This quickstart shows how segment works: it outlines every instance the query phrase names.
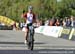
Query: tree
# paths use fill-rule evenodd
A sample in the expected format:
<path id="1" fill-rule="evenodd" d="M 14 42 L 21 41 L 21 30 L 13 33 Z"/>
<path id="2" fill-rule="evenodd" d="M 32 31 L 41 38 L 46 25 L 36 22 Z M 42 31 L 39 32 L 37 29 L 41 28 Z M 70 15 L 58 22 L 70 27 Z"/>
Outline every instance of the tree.
<path id="1" fill-rule="evenodd" d="M 6 16 L 14 20 L 19 22 L 20 21 L 24 21 L 21 19 L 21 15 L 23 12 L 24 9 L 26 13 L 27 11 L 27 7 L 30 5 L 32 5 L 34 9 L 34 11 L 38 17 L 40 20 L 40 18 L 44 18 L 57 17 L 63 17 L 73 15 L 75 16 L 75 0 L 59 0 L 59 2 L 56 0 L 0 0 L 0 15 Z"/>

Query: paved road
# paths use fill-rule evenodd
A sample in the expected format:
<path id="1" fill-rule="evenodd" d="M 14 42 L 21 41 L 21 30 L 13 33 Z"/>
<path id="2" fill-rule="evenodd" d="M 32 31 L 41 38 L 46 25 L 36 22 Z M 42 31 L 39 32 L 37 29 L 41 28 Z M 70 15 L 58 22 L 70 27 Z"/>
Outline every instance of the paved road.
<path id="1" fill-rule="evenodd" d="M 75 41 L 68 40 L 68 39 L 61 38 L 57 38 L 41 35 L 43 34 L 35 34 L 35 40 L 34 51 L 32 51 L 28 50 L 26 45 L 24 43 L 24 32 L 20 31 L 16 31 L 6 30 L 0 30 L 0 54 L 62 54 L 60 53 L 65 54 L 75 54 Z"/>

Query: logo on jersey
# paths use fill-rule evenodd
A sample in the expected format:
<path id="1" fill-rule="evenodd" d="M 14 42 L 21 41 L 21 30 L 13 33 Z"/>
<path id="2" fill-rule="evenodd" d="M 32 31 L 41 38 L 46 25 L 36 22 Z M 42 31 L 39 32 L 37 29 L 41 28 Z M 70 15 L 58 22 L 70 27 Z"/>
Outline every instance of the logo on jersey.
<path id="1" fill-rule="evenodd" d="M 27 23 L 32 23 L 33 19 L 33 14 L 27 13 Z"/>

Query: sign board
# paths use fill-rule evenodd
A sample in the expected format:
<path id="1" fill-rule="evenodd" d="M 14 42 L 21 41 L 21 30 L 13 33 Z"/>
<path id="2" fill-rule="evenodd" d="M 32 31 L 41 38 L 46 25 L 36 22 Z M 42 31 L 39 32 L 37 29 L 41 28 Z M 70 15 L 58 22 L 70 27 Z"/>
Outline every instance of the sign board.
<path id="1" fill-rule="evenodd" d="M 40 26 L 40 27 L 35 29 L 35 33 L 39 33 L 43 34 L 47 36 L 57 37 L 61 36 L 61 35 L 63 28 L 64 27 L 56 26 Z"/>
<path id="2" fill-rule="evenodd" d="M 48 36 L 57 37 L 58 38 L 60 36 L 63 29 L 62 27 L 52 26 L 48 26 L 44 28 L 43 34 Z"/>
<path id="3" fill-rule="evenodd" d="M 15 21 L 12 20 L 4 16 L 0 16 L 0 22 L 5 23 L 3 24 L 10 26 L 8 25 L 12 25 Z M 16 26 L 18 26 L 19 23 L 16 22 Z"/>

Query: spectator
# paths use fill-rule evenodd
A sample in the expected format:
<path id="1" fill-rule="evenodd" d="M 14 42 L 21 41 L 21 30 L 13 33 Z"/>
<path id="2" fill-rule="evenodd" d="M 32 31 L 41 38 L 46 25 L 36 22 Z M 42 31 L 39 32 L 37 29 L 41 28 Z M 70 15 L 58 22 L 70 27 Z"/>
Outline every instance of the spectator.
<path id="1" fill-rule="evenodd" d="M 19 28 L 22 29 L 23 28 L 22 23 L 23 22 L 19 22 Z"/>
<path id="2" fill-rule="evenodd" d="M 13 26 L 13 30 L 16 30 L 17 29 L 16 22 L 14 22 Z"/>
<path id="3" fill-rule="evenodd" d="M 40 25 L 43 26 L 44 26 L 44 21 L 42 20 L 40 20 Z"/>
<path id="4" fill-rule="evenodd" d="M 63 26 L 63 19 L 60 19 L 60 26 Z"/>
<path id="5" fill-rule="evenodd" d="M 37 18 L 37 27 L 39 27 L 40 26 L 40 22 Z"/>
<path id="6" fill-rule="evenodd" d="M 55 25 L 56 23 L 56 19 L 55 18 L 51 20 L 53 20 L 53 26 L 57 26 Z"/>
<path id="7" fill-rule="evenodd" d="M 49 22 L 49 26 L 53 26 L 53 22 L 54 24 L 53 20 L 50 20 Z"/>
<path id="8" fill-rule="evenodd" d="M 49 20 L 46 20 L 45 22 L 45 26 L 48 26 L 49 24 Z"/>
<path id="9" fill-rule="evenodd" d="M 66 25 L 65 18 L 62 22 L 62 26 L 65 27 Z"/>
<path id="10" fill-rule="evenodd" d="M 70 18 L 67 18 L 66 21 L 66 26 L 69 27 L 71 26 L 71 22 Z"/>
<path id="11" fill-rule="evenodd" d="M 73 27 L 74 26 L 74 22 L 73 17 L 72 15 L 70 19 L 71 21 L 71 26 Z"/>
<path id="12" fill-rule="evenodd" d="M 57 26 L 61 26 L 60 25 L 59 19 L 56 19 L 55 25 Z"/>

